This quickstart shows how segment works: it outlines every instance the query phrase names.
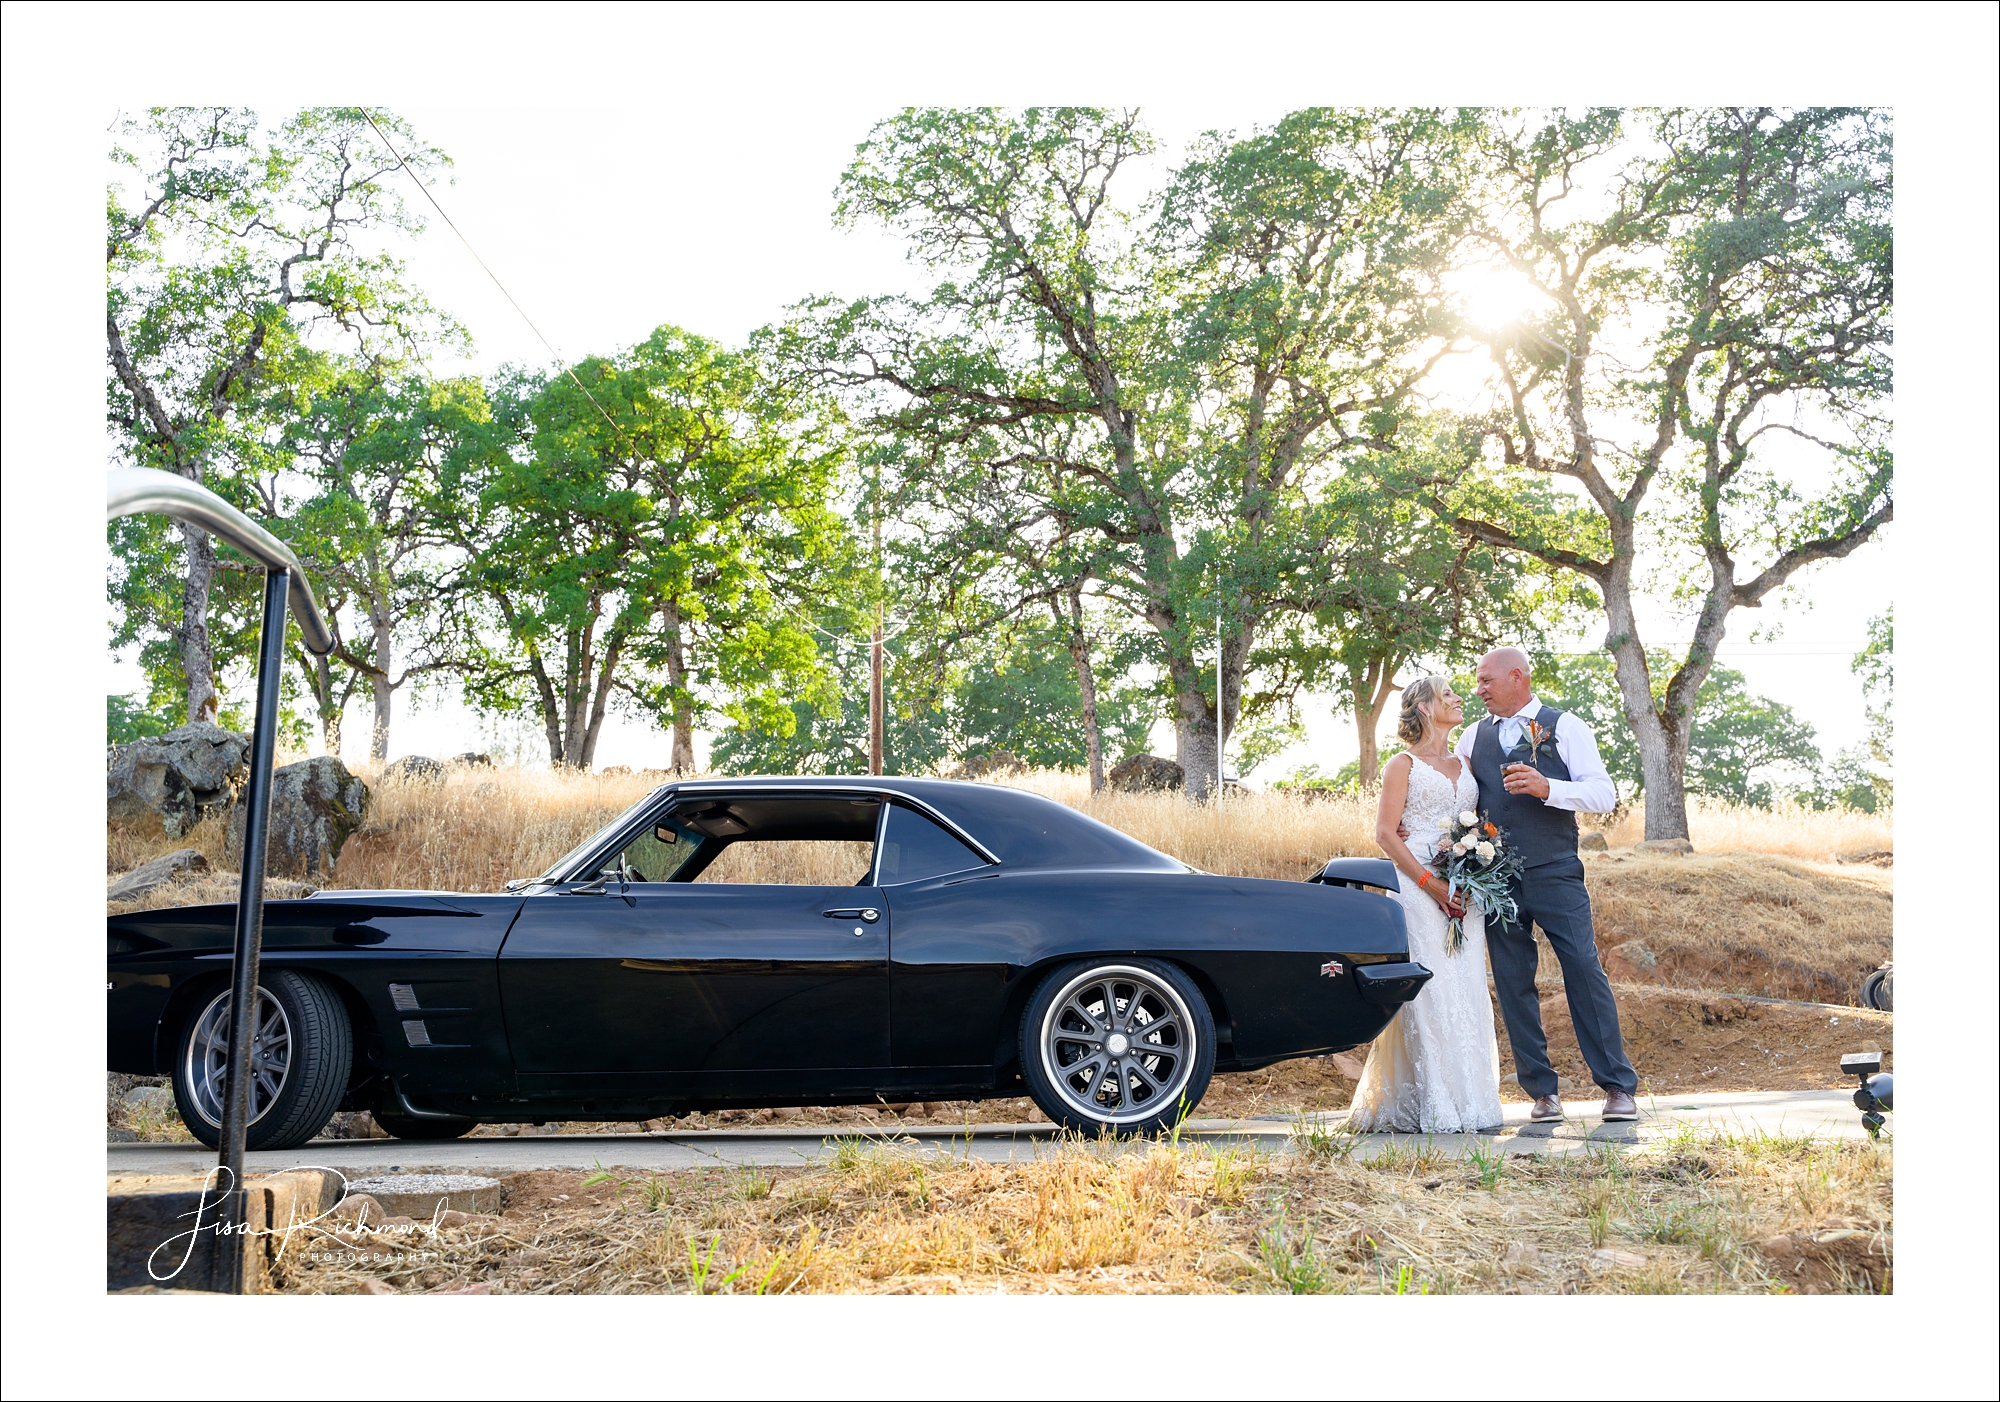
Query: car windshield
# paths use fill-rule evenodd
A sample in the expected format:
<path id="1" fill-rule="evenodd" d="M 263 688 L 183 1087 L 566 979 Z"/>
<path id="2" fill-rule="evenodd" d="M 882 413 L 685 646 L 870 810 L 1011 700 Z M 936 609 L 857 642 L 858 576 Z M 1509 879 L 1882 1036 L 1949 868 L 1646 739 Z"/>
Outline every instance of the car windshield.
<path id="1" fill-rule="evenodd" d="M 558 873 L 566 869 L 651 802 L 654 796 L 650 792 L 646 797 L 620 813 L 583 840 L 544 870 L 538 880 L 554 880 Z"/>

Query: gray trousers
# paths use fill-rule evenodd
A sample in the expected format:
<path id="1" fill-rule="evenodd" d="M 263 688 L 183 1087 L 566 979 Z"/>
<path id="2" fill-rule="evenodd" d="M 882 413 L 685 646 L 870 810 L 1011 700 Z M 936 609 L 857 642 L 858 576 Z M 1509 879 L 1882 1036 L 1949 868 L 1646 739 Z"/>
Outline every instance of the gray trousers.
<path id="1" fill-rule="evenodd" d="M 1556 953 L 1563 975 L 1567 1001 L 1582 1057 L 1599 1087 L 1636 1092 L 1638 1079 L 1624 1052 L 1617 1011 L 1608 979 L 1598 958 L 1581 860 L 1572 857 L 1523 872 L 1514 889 L 1520 910 L 1517 922 L 1488 921 L 1485 931 L 1501 1010 L 1522 1090 L 1535 1097 L 1557 1093 L 1558 1077 L 1549 1062 L 1535 976 L 1538 958 L 1532 930 L 1538 926 Z"/>

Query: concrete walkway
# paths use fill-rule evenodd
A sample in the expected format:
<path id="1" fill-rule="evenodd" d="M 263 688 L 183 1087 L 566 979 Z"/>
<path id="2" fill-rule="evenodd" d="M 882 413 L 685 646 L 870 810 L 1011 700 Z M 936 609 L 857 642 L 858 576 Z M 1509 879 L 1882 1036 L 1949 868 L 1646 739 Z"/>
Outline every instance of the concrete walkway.
<path id="1" fill-rule="evenodd" d="M 297 1150 L 251 1153 L 247 1165 L 255 1173 L 308 1165 L 335 1168 L 348 1177 L 377 1172 L 442 1169 L 502 1174 L 541 1169 L 630 1168 L 655 1172 L 730 1165 L 794 1165 L 829 1156 L 840 1139 L 862 1139 L 995 1161 L 1007 1161 L 1046 1154 L 1056 1137 L 1047 1125 L 1000 1124 L 963 1127 L 919 1127 L 845 1132 L 766 1127 L 699 1132 L 473 1138 L 437 1143 L 384 1140 L 319 1140 Z M 1866 1137 L 1849 1091 L 1812 1091 L 1689 1095 L 1641 1099 L 1641 1121 L 1607 1125 L 1598 1120 L 1603 1101 L 1567 1103 L 1569 1119 L 1554 1125 L 1530 1125 L 1526 1103 L 1505 1106 L 1505 1123 L 1490 1133 L 1454 1135 L 1363 1135 L 1353 1152 L 1357 1158 L 1373 1158 L 1393 1144 L 1462 1156 L 1475 1145 L 1519 1155 L 1578 1153 L 1609 1145 L 1639 1148 L 1693 1127 L 1704 1133 L 1858 1139 Z M 1277 1151 L 1289 1146 L 1301 1123 L 1275 1116 L 1242 1120 L 1194 1119 L 1182 1130 L 1183 1141 Z M 109 1173 L 202 1172 L 216 1161 L 213 1153 L 198 1144 L 108 1144 Z M 1303 1122 L 1308 1129 L 1337 1130 L 1345 1112 L 1330 1112 Z M 1126 1141 L 1111 1150 L 1123 1153 L 1146 1145 Z"/>

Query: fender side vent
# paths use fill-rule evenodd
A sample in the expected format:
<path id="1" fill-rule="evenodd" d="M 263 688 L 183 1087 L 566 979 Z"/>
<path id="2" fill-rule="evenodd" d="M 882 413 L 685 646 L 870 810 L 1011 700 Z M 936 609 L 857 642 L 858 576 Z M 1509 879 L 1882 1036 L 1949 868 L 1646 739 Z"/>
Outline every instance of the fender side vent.
<path id="1" fill-rule="evenodd" d="M 421 1020 L 404 1020 L 402 1026 L 408 1045 L 414 1047 L 428 1047 L 432 1045 L 425 1022 Z"/>
<path id="2" fill-rule="evenodd" d="M 418 1010 L 419 1004 L 412 985 L 391 983 L 389 988 L 394 1008 L 399 1011 L 409 1011 Z"/>

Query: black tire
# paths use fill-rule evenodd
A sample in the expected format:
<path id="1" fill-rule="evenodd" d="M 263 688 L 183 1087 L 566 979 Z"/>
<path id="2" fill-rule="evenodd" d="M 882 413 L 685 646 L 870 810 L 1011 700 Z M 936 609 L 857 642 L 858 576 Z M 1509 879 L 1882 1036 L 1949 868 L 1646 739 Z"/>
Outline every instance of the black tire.
<path id="1" fill-rule="evenodd" d="M 1021 1069 L 1030 1094 L 1049 1120 L 1068 1130 L 1093 1135 L 1151 1134 L 1166 1131 L 1193 1112 L 1209 1085 L 1216 1055 L 1213 1016 L 1198 989 L 1181 970 L 1159 960 L 1127 956 L 1099 956 L 1067 964 L 1046 976 L 1026 1004 L 1018 1040 Z M 1108 1074 L 1114 1061 L 1122 1069 L 1115 1078 Z"/>
<path id="2" fill-rule="evenodd" d="M 1880 1011 L 1893 1011 L 1892 970 L 1876 969 L 1865 978 L 1861 988 L 1861 1001 L 1863 1006 Z"/>
<path id="3" fill-rule="evenodd" d="M 344 1002 L 322 978 L 282 969 L 262 976 L 257 1002 L 259 1035 L 254 1045 L 252 1118 L 245 1139 L 249 1150 L 290 1149 L 307 1143 L 331 1120 L 346 1090 L 352 1062 L 352 1028 Z M 221 1061 L 217 1043 L 226 1045 L 229 993 L 225 987 L 193 1009 L 176 1038 L 172 1083 L 181 1118 L 196 1138 L 213 1149 L 221 1140 Z"/>
<path id="4" fill-rule="evenodd" d="M 419 1141 L 434 1141 L 455 1139 L 464 1136 L 477 1126 L 479 1121 L 475 1119 L 455 1116 L 437 1120 L 411 1117 L 397 1109 L 378 1107 L 373 1112 L 376 1123 L 390 1135 L 396 1139 Z"/>

